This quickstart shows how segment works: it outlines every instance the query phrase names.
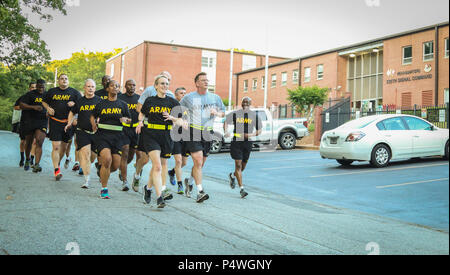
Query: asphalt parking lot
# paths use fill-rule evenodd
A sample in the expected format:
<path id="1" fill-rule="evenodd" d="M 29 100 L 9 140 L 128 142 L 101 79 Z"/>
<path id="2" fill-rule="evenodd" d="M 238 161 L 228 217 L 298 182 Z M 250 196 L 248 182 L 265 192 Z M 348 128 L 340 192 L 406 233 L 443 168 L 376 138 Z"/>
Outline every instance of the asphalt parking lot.
<path id="1" fill-rule="evenodd" d="M 244 175 L 244 182 L 250 194 L 252 189 L 261 189 L 278 194 L 292 196 L 340 208 L 345 208 L 378 215 L 447 232 L 449 231 L 449 162 L 437 157 L 423 159 L 395 161 L 385 168 L 378 169 L 371 167 L 368 162 L 355 163 L 350 167 L 343 167 L 334 160 L 321 159 L 318 151 L 302 150 L 283 151 L 279 150 L 274 152 L 253 152 Z M 234 170 L 234 162 L 227 151 L 222 153 L 209 156 L 204 170 L 205 176 L 217 180 L 228 181 L 228 174 Z M 185 171 L 192 165 L 190 160 Z"/>

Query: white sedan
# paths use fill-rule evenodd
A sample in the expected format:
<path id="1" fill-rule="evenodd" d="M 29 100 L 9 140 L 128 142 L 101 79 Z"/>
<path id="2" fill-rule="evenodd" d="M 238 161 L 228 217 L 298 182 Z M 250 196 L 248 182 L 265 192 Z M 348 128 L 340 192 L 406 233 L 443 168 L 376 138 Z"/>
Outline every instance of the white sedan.
<path id="1" fill-rule="evenodd" d="M 350 121 L 333 130 L 327 131 L 322 135 L 320 146 L 320 153 L 322 158 L 335 159 L 342 165 L 348 166 L 355 161 L 369 161 L 375 167 L 386 167 L 392 159 L 398 159 L 415 158 L 431 156 L 442 156 L 447 159 L 449 155 L 449 130 L 439 128 L 422 119 L 415 116 L 405 115 L 374 115 Z"/>

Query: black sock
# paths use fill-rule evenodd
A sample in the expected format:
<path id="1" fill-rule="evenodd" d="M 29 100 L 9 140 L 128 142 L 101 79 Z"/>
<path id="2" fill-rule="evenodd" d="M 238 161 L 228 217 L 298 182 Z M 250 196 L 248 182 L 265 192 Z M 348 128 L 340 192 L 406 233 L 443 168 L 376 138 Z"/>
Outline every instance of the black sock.
<path id="1" fill-rule="evenodd" d="M 182 186 L 182 181 L 178 181 L 177 184 L 180 186 Z"/>
<path id="2" fill-rule="evenodd" d="M 24 152 L 20 152 L 21 161 L 24 161 Z"/>
<path id="3" fill-rule="evenodd" d="M 174 176 L 175 175 L 175 171 L 174 168 L 170 170 L 169 170 L 168 174 L 169 172 L 169 175 Z"/>

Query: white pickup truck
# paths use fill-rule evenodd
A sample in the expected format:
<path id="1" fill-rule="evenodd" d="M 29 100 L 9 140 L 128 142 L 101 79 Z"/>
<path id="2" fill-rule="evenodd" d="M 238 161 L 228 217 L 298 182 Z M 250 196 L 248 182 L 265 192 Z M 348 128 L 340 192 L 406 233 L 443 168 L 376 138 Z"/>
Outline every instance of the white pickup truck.
<path id="1" fill-rule="evenodd" d="M 295 149 L 296 141 L 297 140 L 309 135 L 307 122 L 306 118 L 273 119 L 270 110 L 262 108 L 251 109 L 256 112 L 258 117 L 262 120 L 263 130 L 260 136 L 250 138 L 252 139 L 255 147 L 268 146 L 274 148 L 279 144 L 282 149 L 286 150 Z M 226 118 L 216 118 L 214 122 L 214 135 L 210 153 L 217 153 L 224 149 L 229 148 L 232 138 L 232 136 L 224 138 L 223 124 Z M 232 132 L 233 126 L 229 125 L 229 131 Z M 226 114 L 230 113 L 228 110 Z"/>

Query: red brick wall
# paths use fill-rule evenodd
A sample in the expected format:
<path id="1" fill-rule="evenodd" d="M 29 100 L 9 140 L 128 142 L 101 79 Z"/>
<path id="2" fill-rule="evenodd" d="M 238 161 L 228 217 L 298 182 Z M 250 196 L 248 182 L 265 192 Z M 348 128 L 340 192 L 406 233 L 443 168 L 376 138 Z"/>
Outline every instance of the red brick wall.
<path id="1" fill-rule="evenodd" d="M 149 42 L 145 42 L 130 50 L 125 53 L 125 61 L 124 82 L 131 77 L 137 81 L 137 90 L 141 87 L 145 88 L 152 85 L 155 77 L 163 71 L 169 71 L 172 76 L 172 81 L 169 88 L 173 91 L 178 87 L 182 86 L 186 88 L 188 92 L 196 90 L 194 81 L 195 75 L 201 71 L 202 48 L 166 44 Z M 214 50 L 217 52 L 216 69 L 216 93 L 223 98 L 229 98 L 230 59 L 230 52 L 219 50 Z M 121 57 L 120 55 L 106 63 L 106 74 L 110 74 L 111 64 L 114 64 L 114 79 L 120 82 L 121 64 Z M 242 57 L 246 53 L 234 53 L 233 64 L 233 74 L 242 71 Z M 265 56 L 259 55 L 256 59 L 256 66 L 262 66 L 265 62 Z M 274 57 L 269 57 L 269 65 L 286 59 Z M 237 79 L 233 79 L 233 100 L 236 93 Z M 147 72 L 144 68 L 147 67 Z"/>
<path id="2" fill-rule="evenodd" d="M 429 61 L 423 61 L 423 43 L 429 41 L 435 41 L 435 34 L 434 29 L 422 32 L 408 35 L 384 41 L 384 64 L 383 69 L 384 73 L 383 80 L 383 104 L 393 104 L 397 106 L 402 106 L 401 98 L 403 93 L 411 93 L 411 104 L 422 105 L 422 91 L 432 91 L 433 95 L 433 101 L 434 103 L 435 83 L 435 78 L 436 74 L 435 69 L 436 52 L 433 60 Z M 389 84 L 389 80 L 416 76 L 425 74 L 433 74 L 432 78 L 414 81 L 408 81 Z M 402 47 L 412 45 L 412 63 L 407 65 L 402 65 L 402 60 L 403 54 Z M 411 71 L 412 70 L 420 70 L 420 73 L 416 73 L 407 75 L 398 75 L 399 72 Z M 423 72 L 426 64 L 431 65 L 432 69 L 430 73 Z M 388 70 L 395 70 L 395 75 L 390 77 L 387 74 Z"/>
<path id="3" fill-rule="evenodd" d="M 299 66 L 298 60 L 292 62 L 268 68 L 268 73 L 267 106 L 289 104 L 287 89 L 294 89 L 298 87 L 298 83 L 293 83 L 292 77 L 293 75 L 293 70 L 298 70 Z M 252 105 L 256 107 L 264 106 L 264 90 L 262 87 L 262 79 L 265 75 L 265 67 L 258 70 L 238 75 L 238 84 L 239 86 L 237 103 L 239 104 L 244 96 L 248 96 L 252 98 Z M 287 81 L 286 86 L 281 86 L 281 72 L 287 72 Z M 271 78 L 272 74 L 277 74 L 277 80 L 276 87 L 272 88 L 271 85 Z M 252 90 L 252 82 L 255 77 L 258 80 L 256 92 Z M 248 92 L 244 92 L 244 81 L 248 79 Z M 233 97 L 233 101 L 236 101 L 236 97 Z"/>
<path id="4" fill-rule="evenodd" d="M 445 58 L 445 39 L 450 37 L 449 36 L 449 26 L 447 26 L 439 28 L 439 65 L 438 94 L 438 104 L 443 104 L 444 102 L 444 90 L 445 88 L 449 88 L 449 57 Z"/>

